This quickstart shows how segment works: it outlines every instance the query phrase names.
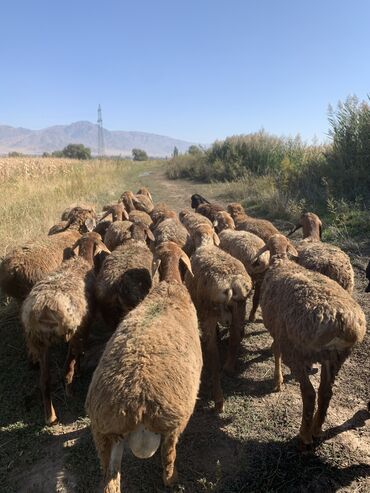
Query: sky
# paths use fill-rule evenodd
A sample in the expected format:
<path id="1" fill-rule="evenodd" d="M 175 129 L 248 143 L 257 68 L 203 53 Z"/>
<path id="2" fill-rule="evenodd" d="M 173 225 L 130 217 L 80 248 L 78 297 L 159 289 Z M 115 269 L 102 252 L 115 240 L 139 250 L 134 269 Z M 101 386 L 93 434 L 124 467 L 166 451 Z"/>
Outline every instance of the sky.
<path id="1" fill-rule="evenodd" d="M 104 127 L 110 130 L 135 130 L 165 135 L 193 142 L 210 143 L 230 135 L 250 133 L 262 129 L 274 134 L 292 136 L 299 133 L 306 141 L 326 139 L 328 130 L 327 112 L 329 103 L 334 106 L 354 94 L 364 100 L 370 92 L 370 3 L 366 0 L 254 0 L 46 0 L 4 0 L 0 10 L 0 124 L 36 129 L 83 120 L 96 122 L 98 103 L 102 107 Z"/>

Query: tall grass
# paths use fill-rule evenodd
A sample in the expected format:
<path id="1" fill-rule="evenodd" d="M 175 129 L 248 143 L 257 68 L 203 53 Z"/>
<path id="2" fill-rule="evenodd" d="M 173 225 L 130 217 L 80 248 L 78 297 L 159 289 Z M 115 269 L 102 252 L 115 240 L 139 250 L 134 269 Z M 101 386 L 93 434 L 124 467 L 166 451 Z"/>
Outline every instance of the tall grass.
<path id="1" fill-rule="evenodd" d="M 350 97 L 343 103 L 339 103 L 335 110 L 330 109 L 329 116 L 331 143 L 324 145 L 309 145 L 303 142 L 299 136 L 293 138 L 277 137 L 262 131 L 253 134 L 229 137 L 223 141 L 217 141 L 207 150 L 200 151 L 196 154 L 189 153 L 172 159 L 168 164 L 167 176 L 172 179 L 185 178 L 206 182 L 227 182 L 227 194 L 232 190 L 234 194 L 248 209 L 272 218 L 277 217 L 294 220 L 301 211 L 312 210 L 321 215 L 331 226 L 342 234 L 363 235 L 370 233 L 370 108 L 368 102 L 360 102 L 354 97 Z"/>
<path id="2" fill-rule="evenodd" d="M 103 203 L 117 199 L 123 191 L 137 185 L 132 182 L 131 175 L 142 166 L 144 170 L 147 165 L 124 161 L 98 160 L 81 161 L 59 158 L 6 158 L 0 160 L 0 194 L 2 198 L 0 202 L 0 258 L 12 247 L 46 234 L 49 228 L 59 220 L 61 212 L 72 203 L 81 201 L 90 203 L 99 208 Z"/>

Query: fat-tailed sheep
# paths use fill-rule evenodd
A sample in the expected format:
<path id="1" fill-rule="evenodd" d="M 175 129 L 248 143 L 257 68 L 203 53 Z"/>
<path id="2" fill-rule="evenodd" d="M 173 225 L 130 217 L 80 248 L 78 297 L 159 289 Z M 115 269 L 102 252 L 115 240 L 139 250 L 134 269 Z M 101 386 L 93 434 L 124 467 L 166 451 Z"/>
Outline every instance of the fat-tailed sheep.
<path id="1" fill-rule="evenodd" d="M 227 205 L 227 211 L 233 219 L 237 230 L 248 231 L 260 237 L 265 243 L 272 235 L 280 233 L 276 227 L 269 221 L 252 217 L 246 214 L 243 207 L 238 203 L 232 203 Z"/>
<path id="2" fill-rule="evenodd" d="M 86 409 L 91 421 L 91 429 L 105 477 L 105 493 L 120 493 L 120 473 L 123 448 L 123 439 L 127 439 L 128 445 L 137 457 L 146 458 L 154 455 L 162 440 L 161 451 L 164 485 L 171 486 L 177 477 L 175 465 L 177 440 L 186 427 L 194 408 L 198 391 L 202 364 L 202 358 L 196 312 L 187 290 L 182 284 L 179 269 L 179 261 L 191 270 L 189 260 L 181 249 L 174 243 L 162 243 L 156 252 L 156 260 L 160 262 L 160 282 L 137 308 L 128 314 L 122 321 L 108 343 L 91 382 L 86 401 Z"/>
<path id="3" fill-rule="evenodd" d="M 51 400 L 49 360 L 49 347 L 61 340 L 69 342 L 65 379 L 67 390 L 71 384 L 73 379 L 75 366 L 83 349 L 86 340 L 94 309 L 94 290 L 95 276 L 93 268 L 93 260 L 95 255 L 102 251 L 108 251 L 97 233 L 88 233 L 77 240 L 72 250 L 79 250 L 79 256 L 66 261 L 55 271 L 36 283 L 23 303 L 21 316 L 29 355 L 40 364 L 40 384 L 42 393 L 46 423 L 52 425 L 58 420 Z"/>
<path id="4" fill-rule="evenodd" d="M 265 275 L 261 291 L 261 305 L 264 324 L 273 338 L 273 348 L 275 359 L 275 388 L 280 391 L 283 380 L 281 365 L 281 358 L 289 367 L 300 383 L 303 405 L 302 422 L 300 430 L 300 437 L 304 444 L 311 444 L 314 437 L 320 435 L 332 394 L 332 388 L 336 375 L 349 354 L 354 344 L 362 341 L 366 330 L 366 321 L 364 313 L 348 292 L 336 282 L 321 274 L 307 269 L 288 259 L 287 253 L 298 254 L 287 238 L 281 235 L 273 235 L 259 253 L 270 250 L 270 266 Z M 318 394 L 318 407 L 314 416 L 316 394 L 308 376 L 308 370 L 315 361 L 321 363 L 321 379 Z"/>
<path id="5" fill-rule="evenodd" d="M 211 203 L 205 198 L 198 194 L 193 194 L 191 197 L 191 207 L 198 213 L 203 215 L 208 218 L 212 221 L 214 221 L 216 213 L 225 209 L 222 205 L 215 203 Z"/>

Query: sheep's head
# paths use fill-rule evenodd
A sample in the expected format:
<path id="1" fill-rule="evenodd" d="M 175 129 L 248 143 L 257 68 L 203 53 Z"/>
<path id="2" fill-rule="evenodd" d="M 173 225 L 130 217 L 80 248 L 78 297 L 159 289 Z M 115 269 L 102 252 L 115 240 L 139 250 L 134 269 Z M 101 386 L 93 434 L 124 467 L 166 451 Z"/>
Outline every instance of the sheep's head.
<path id="1" fill-rule="evenodd" d="M 151 194 L 147 187 L 143 187 L 139 189 L 137 193 L 139 195 L 144 195 L 148 197 L 152 202 L 153 203 L 152 195 Z"/>
<path id="2" fill-rule="evenodd" d="M 161 243 L 155 250 L 153 257 L 153 277 L 157 270 L 159 271 L 160 279 L 161 280 L 182 282 L 181 275 L 182 268 L 184 268 L 193 276 L 190 259 L 180 247 L 174 242 L 169 241 Z"/>
<path id="3" fill-rule="evenodd" d="M 242 214 L 245 214 L 245 211 L 243 207 L 240 203 L 235 203 L 237 202 L 228 204 L 227 208 L 227 212 L 228 212 L 234 220 L 238 215 Z"/>
<path id="4" fill-rule="evenodd" d="M 210 202 L 199 194 L 193 194 L 191 197 L 191 206 L 194 210 L 195 209 L 201 204 L 210 204 Z"/>
<path id="5" fill-rule="evenodd" d="M 149 227 L 144 224 L 140 222 L 133 222 L 130 228 L 131 239 L 138 241 L 141 241 L 150 243 L 150 241 L 154 242 L 155 238 L 152 232 Z"/>
<path id="6" fill-rule="evenodd" d="M 203 246 L 214 245 L 219 246 L 220 241 L 218 236 L 212 227 L 207 224 L 199 224 L 194 230 L 191 234 L 194 244 L 196 248 Z"/>
<path id="7" fill-rule="evenodd" d="M 278 234 L 274 234 L 269 238 L 264 247 L 262 247 L 256 255 L 254 261 L 253 266 L 258 266 L 258 259 L 264 252 L 269 251 L 270 253 L 270 265 L 277 259 L 286 259 L 289 254 L 296 258 L 298 257 L 298 253 L 294 246 L 290 242 L 284 235 Z"/>
<path id="8" fill-rule="evenodd" d="M 162 222 L 167 219 L 178 219 L 177 216 L 176 212 L 171 210 L 165 210 L 163 211 L 158 211 L 156 215 L 156 219 L 155 221 L 153 220 L 152 230 L 156 230 L 154 229 Z"/>
<path id="9" fill-rule="evenodd" d="M 105 257 L 110 253 L 110 251 L 103 242 L 101 237 L 99 233 L 93 232 L 89 232 L 82 235 L 76 242 L 72 248 L 73 256 L 80 256 L 96 267 L 100 266 Z"/>
<path id="10" fill-rule="evenodd" d="M 122 203 L 113 204 L 109 206 L 106 211 L 100 219 L 99 222 L 103 221 L 107 216 L 112 215 L 112 218 L 113 222 L 119 220 L 117 221 L 121 221 L 124 219 L 128 220 L 129 218 L 127 211 L 126 211 L 123 203 L 121 202 Z"/>
<path id="11" fill-rule="evenodd" d="M 303 238 L 309 238 L 315 240 L 321 240 L 322 234 L 322 223 L 319 217 L 315 213 L 307 212 L 302 214 L 299 221 L 295 227 L 288 233 L 288 237 L 289 236 L 299 229 L 303 227 Z"/>
<path id="12" fill-rule="evenodd" d="M 133 210 L 135 210 L 135 201 L 136 203 L 138 202 L 134 194 L 130 191 L 126 191 L 121 195 L 120 200 L 124 205 L 127 211 L 130 212 Z"/>
<path id="13" fill-rule="evenodd" d="M 87 232 L 91 232 L 96 226 L 96 221 L 97 217 L 94 209 L 84 209 L 80 207 L 74 207 L 68 215 L 67 222 L 65 229 L 76 229 L 82 234 Z"/>
<path id="14" fill-rule="evenodd" d="M 213 223 L 213 225 L 217 233 L 219 233 L 226 229 L 236 230 L 235 229 L 235 224 L 233 219 L 230 214 L 224 211 L 221 211 L 216 214 L 216 217 Z"/>

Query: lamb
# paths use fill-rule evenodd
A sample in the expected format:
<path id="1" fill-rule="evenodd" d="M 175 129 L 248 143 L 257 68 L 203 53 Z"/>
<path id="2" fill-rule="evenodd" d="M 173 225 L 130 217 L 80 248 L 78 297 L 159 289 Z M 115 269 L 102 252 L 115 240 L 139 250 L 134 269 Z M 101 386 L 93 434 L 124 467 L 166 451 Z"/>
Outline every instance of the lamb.
<path id="1" fill-rule="evenodd" d="M 97 277 L 96 290 L 96 295 L 104 321 L 110 328 L 115 329 L 122 317 L 135 307 L 143 300 L 150 290 L 153 283 L 156 284 L 157 277 L 152 278 L 152 269 L 153 255 L 146 244 L 144 236 L 141 239 L 128 238 L 123 245 L 117 247 L 105 260 Z M 133 224 L 133 236 L 137 236 L 140 225 Z"/>
<path id="2" fill-rule="evenodd" d="M 14 297 L 19 300 L 23 300 L 29 293 L 36 282 L 40 280 L 47 274 L 56 269 L 63 261 L 71 256 L 71 248 L 84 232 L 92 230 L 95 225 L 95 221 L 90 212 L 75 207 L 70 213 L 66 228 L 64 231 L 32 243 L 27 244 L 22 247 L 17 247 L 7 254 L 0 265 L 0 288 L 5 295 Z"/>
<path id="3" fill-rule="evenodd" d="M 164 485 L 171 486 L 176 480 L 176 445 L 180 434 L 184 431 L 195 406 L 200 380 L 202 357 L 196 312 L 187 290 L 181 281 L 179 266 L 180 261 L 191 272 L 190 260 L 175 243 L 162 243 L 155 253 L 156 261 L 160 261 L 160 283 L 150 293 L 141 304 L 124 318 L 109 341 L 92 379 L 86 401 L 86 409 L 91 421 L 91 430 L 104 474 L 104 493 L 120 493 L 120 474 L 123 445 L 122 439 L 126 439 L 134 455 L 140 458 L 148 458 L 154 454 L 162 441 L 161 450 Z"/>
<path id="4" fill-rule="evenodd" d="M 135 239 L 145 241 L 150 240 L 155 241 L 154 236 L 149 227 L 144 224 L 140 222 L 122 221 L 116 221 L 110 225 L 106 232 L 104 239 L 106 246 L 112 251 L 129 239 Z"/>
<path id="5" fill-rule="evenodd" d="M 216 213 L 224 210 L 224 207 L 219 204 L 214 203 L 210 203 L 207 199 L 198 194 L 193 194 L 191 197 L 191 207 L 198 213 L 203 215 L 208 218 L 212 221 L 214 221 Z"/>
<path id="6" fill-rule="evenodd" d="M 336 282 L 320 273 L 309 270 L 288 259 L 287 252 L 297 255 L 296 250 L 283 235 L 273 235 L 259 253 L 270 250 L 270 266 L 265 275 L 261 291 L 261 305 L 264 324 L 273 338 L 273 350 L 275 358 L 275 389 L 280 391 L 283 381 L 281 359 L 287 364 L 300 383 L 303 406 L 302 422 L 299 436 L 304 445 L 312 443 L 313 438 L 320 435 L 332 394 L 332 388 L 337 373 L 349 355 L 353 346 L 363 340 L 366 329 L 366 321 L 364 313 L 348 292 Z M 318 407 L 314 416 L 316 393 L 309 379 L 308 370 L 314 362 L 321 362 L 321 378 L 318 393 Z"/>
<path id="7" fill-rule="evenodd" d="M 227 207 L 227 211 L 231 216 L 235 223 L 236 229 L 250 232 L 258 236 L 265 242 L 274 234 L 280 234 L 277 228 L 269 221 L 248 216 L 245 212 L 243 207 L 238 203 L 230 203 Z"/>
<path id="8" fill-rule="evenodd" d="M 218 232 L 220 243 L 220 248 L 228 253 L 242 262 L 246 270 L 251 277 L 253 283 L 254 293 L 252 307 L 249 317 L 250 322 L 255 321 L 256 312 L 259 304 L 260 290 L 265 272 L 269 265 L 269 259 L 270 257 L 268 252 L 263 253 L 260 257 L 258 265 L 254 265 L 255 256 L 264 245 L 264 241 L 259 237 L 252 233 L 245 231 L 235 231 L 234 223 L 230 215 L 226 212 L 220 212 L 216 217 L 215 228 Z"/>
<path id="9" fill-rule="evenodd" d="M 130 191 L 126 191 L 121 195 L 120 199 L 124 204 L 126 209 L 130 212 L 135 209 L 137 210 L 141 210 L 149 214 L 153 210 L 154 206 L 152 200 L 148 196 L 143 194 L 135 195 Z"/>
<path id="10" fill-rule="evenodd" d="M 191 258 L 191 264 L 194 276 L 186 275 L 185 281 L 197 310 L 201 328 L 206 360 L 206 365 L 211 371 L 215 408 L 217 412 L 222 412 L 224 400 L 220 379 L 220 367 L 219 354 L 217 346 L 217 322 L 230 322 L 230 335 L 227 359 L 224 368 L 225 372 L 232 374 L 235 370 L 236 358 L 239 348 L 245 319 L 246 301 L 252 289 L 252 281 L 241 262 L 217 247 L 219 240 L 213 229 L 207 225 L 200 224 L 193 233 L 193 239 L 196 249 Z"/>
<path id="11" fill-rule="evenodd" d="M 321 221 L 317 215 L 313 213 L 308 212 L 303 214 L 295 227 L 288 235 L 289 236 L 302 227 L 303 229 L 303 240 L 297 245 L 298 257 L 297 262 L 308 269 L 319 272 L 338 282 L 342 287 L 352 294 L 354 286 L 354 273 L 349 256 L 345 253 L 337 246 L 321 242 L 322 226 Z"/>
<path id="12" fill-rule="evenodd" d="M 50 387 L 49 348 L 62 339 L 69 343 L 65 377 L 67 393 L 72 383 L 75 367 L 83 350 L 94 311 L 94 290 L 95 276 L 93 268 L 94 262 L 94 257 L 103 251 L 110 253 L 97 233 L 86 233 L 73 245 L 73 251 L 78 250 L 79 256 L 66 261 L 55 271 L 36 283 L 22 305 L 21 315 L 28 351 L 33 360 L 40 363 L 40 383 L 44 407 L 46 424 L 51 425 L 57 422 L 56 414 L 51 400 Z"/>

